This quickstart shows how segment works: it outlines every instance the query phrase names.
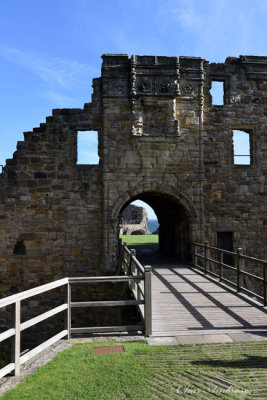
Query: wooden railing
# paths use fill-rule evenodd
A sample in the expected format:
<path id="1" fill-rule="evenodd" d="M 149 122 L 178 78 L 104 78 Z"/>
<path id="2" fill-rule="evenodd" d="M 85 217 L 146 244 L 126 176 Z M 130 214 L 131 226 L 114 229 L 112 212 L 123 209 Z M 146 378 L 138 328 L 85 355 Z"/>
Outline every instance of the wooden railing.
<path id="1" fill-rule="evenodd" d="M 267 306 L 267 261 L 245 255 L 242 248 L 237 248 L 236 252 L 221 249 L 209 245 L 209 241 L 204 244 L 196 243 L 192 243 L 192 252 L 191 250 L 192 260 L 191 265 L 199 269 L 206 274 L 218 278 L 222 282 L 232 287 L 238 291 L 236 292 L 242 292 L 251 297 L 255 298 L 266 306 Z M 255 270 L 256 265 L 260 265 L 262 269 L 261 276 L 245 270 L 245 268 L 252 270 Z M 247 288 L 252 281 L 256 281 L 257 285 L 260 289 L 261 294 L 252 289 Z M 226 271 L 232 271 L 231 276 L 235 281 L 226 278 L 225 275 Z M 223 260 L 228 257 L 229 261 Z M 254 268 L 250 267 L 253 265 Z"/>
<path id="2" fill-rule="evenodd" d="M 137 282 L 144 280 L 144 276 L 130 276 L 125 275 L 121 276 L 102 276 L 96 277 L 78 278 L 80 277 L 69 278 L 69 283 L 70 287 L 69 294 L 69 311 L 70 313 L 72 308 L 91 307 L 105 307 L 126 306 L 130 306 L 144 304 L 144 300 L 123 300 L 101 301 L 73 302 L 71 299 L 71 286 L 74 284 L 82 284 L 103 283 L 110 282 L 108 283 L 128 282 L 132 283 Z M 70 336 L 73 333 L 99 333 L 112 332 L 135 331 L 139 331 L 144 330 L 145 326 L 144 324 L 132 325 L 110 326 L 96 327 L 71 328 L 71 319 L 69 316 L 68 323 L 68 331 Z M 148 334 L 147 332 L 144 333 Z"/>
<path id="3" fill-rule="evenodd" d="M 68 288 L 69 282 L 68 277 L 60 280 L 31 289 L 5 298 L 0 300 L 0 308 L 12 306 L 13 310 L 13 327 L 0 334 L 0 342 L 1 342 L 11 337 L 11 363 L 10 363 L 0 370 L 0 378 L 10 373 L 14 373 L 16 376 L 20 375 L 20 366 L 39 353 L 62 338 L 68 335 L 68 331 L 67 326 L 59 333 L 27 353 L 21 356 L 21 332 L 28 328 L 29 328 L 61 312 L 65 311 L 66 315 L 66 326 L 68 319 L 68 311 L 69 307 L 67 302 L 51 310 L 31 319 L 21 323 L 21 302 L 32 297 L 46 292 L 50 290 L 64 286 Z"/>
<path id="4" fill-rule="evenodd" d="M 66 336 L 70 338 L 73 333 L 96 333 L 130 331 L 144 331 L 146 335 L 150 335 L 152 323 L 151 304 L 151 267 L 148 266 L 144 267 L 139 263 L 134 254 L 124 245 L 121 249 L 121 265 L 122 275 L 111 276 L 81 277 L 65 278 L 7 297 L 0 300 L 0 309 L 9 306 L 13 306 L 13 326 L 0 334 L 0 342 L 10 338 L 12 343 L 11 348 L 11 362 L 0 370 L 0 378 L 10 373 L 16 375 L 20 375 L 20 366 L 39 353 Z M 144 323 L 135 325 L 113 326 L 75 328 L 71 326 L 71 312 L 73 308 L 78 308 L 128 306 L 134 305 L 140 307 L 143 317 Z M 97 301 L 92 301 L 76 302 L 72 301 L 72 285 L 80 284 L 105 283 L 107 282 L 114 283 L 127 281 L 135 299 L 127 300 Z M 21 332 L 61 312 L 65 312 L 65 325 L 63 330 L 40 345 L 25 354 L 21 355 Z M 65 303 L 22 323 L 21 320 L 21 302 L 34 296 L 39 295 L 51 290 L 61 287 L 65 287 Z"/>
<path id="5" fill-rule="evenodd" d="M 121 247 L 121 261 L 122 271 L 125 275 L 143 277 L 143 279 L 139 281 L 137 280 L 131 282 L 130 287 L 134 297 L 139 303 L 139 309 L 144 319 L 145 323 L 145 332 L 148 337 L 152 332 L 152 295 L 151 286 L 152 266 L 145 266 L 143 267 L 136 257 L 136 250 L 132 249 L 128 250 L 126 241 Z"/>

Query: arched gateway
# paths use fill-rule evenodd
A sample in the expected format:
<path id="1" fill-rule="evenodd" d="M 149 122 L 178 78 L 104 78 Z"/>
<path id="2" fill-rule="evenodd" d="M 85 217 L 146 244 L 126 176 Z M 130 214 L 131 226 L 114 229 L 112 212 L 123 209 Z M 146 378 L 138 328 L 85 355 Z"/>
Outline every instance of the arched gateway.
<path id="1" fill-rule="evenodd" d="M 124 209 L 133 201 L 138 199 L 142 200 L 152 207 L 157 217 L 160 226 L 159 233 L 159 249 L 161 253 L 167 256 L 176 256 L 177 261 L 184 261 L 188 260 L 189 246 L 190 241 L 197 240 L 193 233 L 198 231 L 198 219 L 197 212 L 192 202 L 182 193 L 167 185 L 153 184 L 144 183 L 136 188 L 131 188 L 130 192 L 124 193 L 117 198 L 112 208 L 112 218 L 115 222 L 117 216 L 120 221 L 120 216 Z M 118 227 L 114 227 L 115 231 L 111 237 L 118 232 Z M 150 189 L 148 190 L 149 185 Z"/>
<path id="2" fill-rule="evenodd" d="M 0 271 L 1 293 L 5 295 L 63 277 L 113 273 L 116 268 L 118 218 L 124 207 L 135 199 L 144 200 L 153 207 L 160 222 L 160 242 L 161 250 L 182 260 L 186 258 L 190 241 L 210 241 L 214 246 L 223 235 L 232 239 L 234 249 L 239 244 L 250 255 L 264 257 L 266 238 L 266 181 L 266 134 L 267 118 L 264 109 L 266 98 L 267 58 L 244 56 L 237 58 L 228 58 L 225 63 L 211 64 L 202 58 L 112 55 L 103 55 L 101 78 L 94 79 L 92 101 L 80 109 L 57 109 L 39 127 L 24 133 L 24 141 L 18 142 L 13 158 L 7 161 L 0 178 Z M 80 131 L 98 132 L 98 153 L 100 160 L 98 165 L 77 165 L 77 136 Z M 242 153 L 233 147 L 233 133 L 237 131 L 245 132 L 250 141 L 250 147 L 246 152 L 247 163 L 242 163 Z M 224 89 L 223 105 L 218 106 L 213 103 L 210 90 L 214 81 L 223 83 Z"/>
<path id="3" fill-rule="evenodd" d="M 153 192 L 146 192 L 130 200 L 142 200 L 152 207 L 157 217 L 159 224 L 159 252 L 167 256 L 176 256 L 177 261 L 184 261 L 188 260 L 190 238 L 189 225 L 189 218 L 184 207 L 180 205 L 175 198 L 172 198 L 161 193 Z M 127 202 L 121 210 L 121 213 L 128 204 Z"/>

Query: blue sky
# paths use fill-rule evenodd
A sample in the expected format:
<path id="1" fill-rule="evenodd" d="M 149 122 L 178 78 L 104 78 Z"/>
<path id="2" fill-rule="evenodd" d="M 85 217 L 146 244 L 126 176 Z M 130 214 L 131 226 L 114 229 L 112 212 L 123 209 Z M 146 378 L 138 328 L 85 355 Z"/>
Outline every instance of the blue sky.
<path id="1" fill-rule="evenodd" d="M 52 108 L 80 107 L 91 98 L 91 79 L 100 75 L 102 53 L 153 54 L 172 56 L 201 56 L 212 62 L 223 62 L 227 56 L 252 55 L 267 55 L 267 0 L 261 0 L 72 0 L 0 0 L 0 133 L 1 137 L 0 156 L 0 164 L 5 164 L 5 159 L 11 158 L 18 140 L 23 140 L 23 131 L 28 131 L 45 121 L 45 117 L 51 115 Z"/>

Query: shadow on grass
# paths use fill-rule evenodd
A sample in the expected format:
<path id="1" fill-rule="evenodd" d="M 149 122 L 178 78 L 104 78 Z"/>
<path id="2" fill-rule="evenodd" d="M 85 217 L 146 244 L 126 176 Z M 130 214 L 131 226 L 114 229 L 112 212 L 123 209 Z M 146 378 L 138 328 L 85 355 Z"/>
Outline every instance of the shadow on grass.
<path id="1" fill-rule="evenodd" d="M 194 361 L 190 362 L 194 365 L 199 366 L 217 367 L 226 368 L 260 368 L 266 368 L 267 366 L 267 357 L 257 356 L 245 354 L 242 356 L 247 358 L 245 359 L 229 360 L 223 360 L 219 359 L 213 360 Z"/>

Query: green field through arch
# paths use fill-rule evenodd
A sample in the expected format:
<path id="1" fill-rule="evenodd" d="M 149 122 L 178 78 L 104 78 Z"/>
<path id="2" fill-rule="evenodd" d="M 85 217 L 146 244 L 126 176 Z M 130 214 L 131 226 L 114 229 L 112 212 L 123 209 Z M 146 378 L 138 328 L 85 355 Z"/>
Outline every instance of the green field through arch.
<path id="1" fill-rule="evenodd" d="M 158 235 L 154 234 L 149 234 L 147 235 L 120 235 L 120 239 L 121 238 L 123 243 L 127 241 L 127 247 L 132 249 L 136 249 L 136 251 L 145 250 L 159 251 L 159 239 Z"/>

